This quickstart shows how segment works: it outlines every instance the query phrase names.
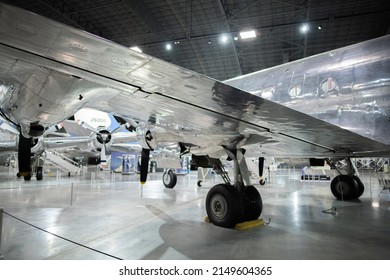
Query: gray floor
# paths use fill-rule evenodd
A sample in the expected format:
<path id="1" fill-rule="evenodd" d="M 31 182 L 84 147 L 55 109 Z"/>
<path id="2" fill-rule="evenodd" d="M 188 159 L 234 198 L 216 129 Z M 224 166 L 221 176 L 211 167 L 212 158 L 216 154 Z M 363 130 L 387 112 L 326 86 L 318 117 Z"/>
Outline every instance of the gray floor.
<path id="1" fill-rule="evenodd" d="M 271 219 L 271 224 L 243 231 L 219 228 L 203 221 L 206 215 L 204 203 L 207 192 L 214 183 L 210 180 L 200 188 L 196 186 L 197 173 L 178 177 L 178 185 L 173 189 L 165 189 L 162 185 L 160 173 L 150 174 L 148 183 L 140 187 L 137 175 L 111 174 L 107 172 L 88 173 L 84 176 L 66 178 L 46 177 L 40 183 L 34 179 L 29 182 L 14 178 L 14 173 L 3 167 L 0 171 L 0 207 L 4 208 L 3 229 L 1 244 L 1 252 L 5 260 L 26 259 L 143 259 L 286 259 L 390 259 L 390 195 L 387 191 L 378 196 L 380 189 L 375 175 L 361 176 L 367 189 L 359 201 L 347 202 L 335 200 L 329 191 L 329 183 L 319 182 L 300 182 L 299 172 L 285 170 L 272 173 L 270 183 L 263 186 L 257 186 L 263 197 L 264 208 L 262 218 L 267 221 Z M 337 208 L 334 212 L 326 213 L 322 211 Z"/>

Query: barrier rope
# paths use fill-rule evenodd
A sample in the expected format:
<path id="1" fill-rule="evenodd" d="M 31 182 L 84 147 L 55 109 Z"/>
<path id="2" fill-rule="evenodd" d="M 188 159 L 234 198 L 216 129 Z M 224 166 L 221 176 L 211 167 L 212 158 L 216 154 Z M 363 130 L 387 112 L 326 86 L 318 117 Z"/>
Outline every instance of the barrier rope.
<path id="1" fill-rule="evenodd" d="M 69 239 L 56 234 L 48 231 L 44 229 L 34 225 L 21 219 L 10 214 L 3 210 L 3 213 L 19 221 L 37 229 L 54 236 L 74 244 L 85 248 L 96 252 L 107 256 L 118 260 L 124 260 L 120 258 L 104 252 L 98 250 L 87 246 Z"/>

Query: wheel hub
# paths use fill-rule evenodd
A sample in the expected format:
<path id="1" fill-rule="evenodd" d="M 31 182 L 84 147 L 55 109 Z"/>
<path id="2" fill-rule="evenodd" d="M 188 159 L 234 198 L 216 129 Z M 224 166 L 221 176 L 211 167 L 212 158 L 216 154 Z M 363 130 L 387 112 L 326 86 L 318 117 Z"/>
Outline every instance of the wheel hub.
<path id="1" fill-rule="evenodd" d="M 226 217 L 228 209 L 226 200 L 222 195 L 218 194 L 217 194 L 213 196 L 211 200 L 211 207 L 212 213 L 216 219 L 222 219 Z"/>
<path id="2" fill-rule="evenodd" d="M 170 177 L 167 171 L 165 174 L 164 172 L 163 181 L 166 185 L 170 183 L 171 179 L 170 181 Z"/>
<path id="3" fill-rule="evenodd" d="M 337 189 L 339 192 L 344 194 L 345 193 L 349 191 L 350 189 L 350 185 L 347 183 L 343 181 L 340 181 L 337 185 Z"/>

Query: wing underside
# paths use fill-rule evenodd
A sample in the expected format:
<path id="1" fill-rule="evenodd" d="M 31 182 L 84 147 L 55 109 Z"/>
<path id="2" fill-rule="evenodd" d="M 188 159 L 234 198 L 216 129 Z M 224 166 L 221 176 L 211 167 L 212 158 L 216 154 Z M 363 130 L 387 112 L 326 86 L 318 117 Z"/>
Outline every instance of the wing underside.
<path id="1" fill-rule="evenodd" d="M 202 147 L 224 146 L 231 147 L 247 147 L 259 155 L 268 156 L 328 157 L 345 156 L 376 156 L 388 154 L 388 146 L 356 134 L 281 105 L 253 95 L 205 76 L 113 43 L 84 32 L 71 28 L 28 12 L 0 4 L 0 62 L 0 75 L 4 87 L 12 86 L 18 88 L 20 96 L 30 96 L 22 101 L 26 104 L 35 98 L 47 100 L 50 105 L 72 106 L 72 112 L 85 106 L 111 112 L 117 115 L 164 128 L 172 133 L 177 134 L 179 141 Z M 43 104 L 30 113 L 29 123 L 34 121 L 34 112 L 51 111 Z M 31 77 L 42 86 L 31 89 Z M 45 120 L 37 117 L 36 121 L 44 124 Z M 4 102 L 1 109 L 11 114 L 11 110 L 6 111 Z M 58 115 L 59 121 L 69 116 Z"/>

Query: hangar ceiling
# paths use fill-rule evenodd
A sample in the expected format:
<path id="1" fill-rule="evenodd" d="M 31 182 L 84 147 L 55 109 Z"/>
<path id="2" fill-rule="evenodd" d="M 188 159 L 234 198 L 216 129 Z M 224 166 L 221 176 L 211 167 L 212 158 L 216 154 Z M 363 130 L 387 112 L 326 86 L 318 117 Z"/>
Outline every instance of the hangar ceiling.
<path id="1" fill-rule="evenodd" d="M 128 47 L 138 46 L 143 52 L 214 78 L 219 80 L 223 80 L 304 57 L 390 33 L 390 1 L 386 0 L 375 1 L 343 0 L 322 1 L 318 0 L 242 0 L 238 1 L 226 0 L 92 0 L 85 1 L 73 0 L 10 0 L 5 2 L 84 30 Z M 255 30 L 258 37 L 244 40 L 240 38 L 239 31 Z M 306 35 L 300 32 L 300 28 L 303 23 L 308 23 L 310 28 Z M 221 42 L 222 33 L 227 36 L 225 43 Z M 166 47 L 167 43 L 172 47 L 169 51 Z"/>

